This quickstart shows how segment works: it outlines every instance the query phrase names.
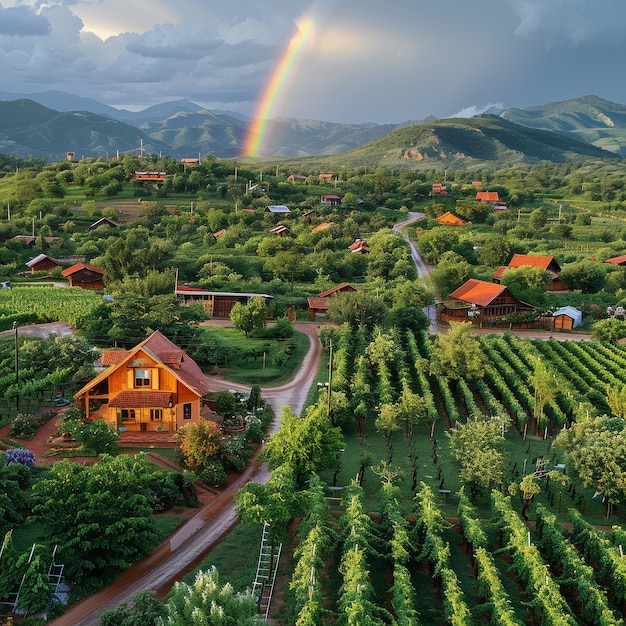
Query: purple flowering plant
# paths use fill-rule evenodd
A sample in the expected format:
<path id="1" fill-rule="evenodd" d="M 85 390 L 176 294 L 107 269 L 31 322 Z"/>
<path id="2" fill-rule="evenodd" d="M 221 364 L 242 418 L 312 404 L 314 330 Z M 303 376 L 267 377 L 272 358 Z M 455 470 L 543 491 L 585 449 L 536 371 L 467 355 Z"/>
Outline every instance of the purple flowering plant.
<path id="1" fill-rule="evenodd" d="M 29 450 L 18 448 L 6 449 L 5 456 L 5 465 L 7 466 L 13 463 L 24 465 L 31 468 L 35 465 L 35 458 L 33 452 Z"/>

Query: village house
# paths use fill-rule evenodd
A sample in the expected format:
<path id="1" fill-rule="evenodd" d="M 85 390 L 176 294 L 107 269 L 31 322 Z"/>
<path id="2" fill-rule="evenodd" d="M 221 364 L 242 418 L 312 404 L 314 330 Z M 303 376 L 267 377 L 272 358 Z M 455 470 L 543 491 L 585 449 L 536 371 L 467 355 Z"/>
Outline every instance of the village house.
<path id="1" fill-rule="evenodd" d="M 229 317 L 232 307 L 238 302 L 245 304 L 253 297 L 260 297 L 266 301 L 274 297 L 267 294 L 210 291 L 200 288 L 176 285 L 175 290 L 175 294 L 181 300 L 184 305 L 194 303 L 200 303 L 208 315 L 212 317 Z"/>
<path id="2" fill-rule="evenodd" d="M 279 224 L 271 229 L 267 232 L 283 237 L 288 237 L 295 238 L 295 235 L 292 230 L 283 224 Z"/>
<path id="3" fill-rule="evenodd" d="M 331 298 L 340 293 L 345 293 L 358 291 L 357 288 L 346 282 L 322 292 L 316 297 L 310 297 L 307 299 L 308 303 L 308 313 L 310 319 L 315 320 L 317 316 L 326 316 L 330 305 Z"/>
<path id="4" fill-rule="evenodd" d="M 288 214 L 291 212 L 289 208 L 287 206 L 283 205 L 269 205 L 265 207 L 265 212 L 267 212 L 273 214 Z"/>
<path id="5" fill-rule="evenodd" d="M 79 262 L 61 271 L 63 277 L 67 278 L 71 287 L 79 287 L 85 289 L 98 290 L 104 288 L 104 270 L 87 263 Z"/>
<path id="6" fill-rule="evenodd" d="M 335 207 L 340 205 L 342 200 L 340 196 L 332 194 L 325 194 L 321 196 L 321 203 L 331 207 Z"/>
<path id="7" fill-rule="evenodd" d="M 54 259 L 44 254 L 40 254 L 28 261 L 24 264 L 30 269 L 31 273 L 42 272 L 50 272 L 61 265 Z"/>
<path id="8" fill-rule="evenodd" d="M 130 350 L 104 350 L 101 363 L 107 367 L 73 396 L 88 417 L 103 419 L 115 429 L 141 432 L 152 431 L 175 433 L 187 424 L 200 421 L 204 412 L 203 399 L 210 390 L 210 379 L 188 355 L 160 332 L 156 331 L 148 338 Z"/>
<path id="9" fill-rule="evenodd" d="M 366 242 L 360 238 L 357 238 L 348 248 L 352 253 L 356 253 L 365 254 L 371 252 Z"/>
<path id="10" fill-rule="evenodd" d="M 537 267 L 550 273 L 551 277 L 547 290 L 552 292 L 557 291 L 563 291 L 567 289 L 561 281 L 559 276 L 561 269 L 559 265 L 553 256 L 514 254 L 507 266 L 502 266 L 497 269 L 493 276 L 493 281 L 500 284 L 503 273 L 509 269 L 523 267 Z"/>
<path id="11" fill-rule="evenodd" d="M 516 298 L 506 286 L 476 279 L 470 279 L 449 295 L 450 299 L 442 304 L 441 315 L 442 321 L 467 321 L 481 322 L 485 319 L 501 317 L 513 313 L 518 314 L 536 311 L 535 307 Z"/>
<path id="12" fill-rule="evenodd" d="M 105 217 L 102 217 L 93 223 L 89 226 L 89 230 L 94 230 L 102 226 L 111 227 L 109 228 L 114 228 L 118 227 L 118 224 L 112 220 Z"/>

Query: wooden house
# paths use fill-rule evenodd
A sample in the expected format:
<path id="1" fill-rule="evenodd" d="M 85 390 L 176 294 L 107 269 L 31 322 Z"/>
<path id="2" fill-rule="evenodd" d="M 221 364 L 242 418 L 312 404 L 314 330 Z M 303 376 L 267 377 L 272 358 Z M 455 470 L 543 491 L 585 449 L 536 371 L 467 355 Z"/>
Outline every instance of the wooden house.
<path id="1" fill-rule="evenodd" d="M 342 200 L 340 196 L 332 194 L 323 194 L 321 197 L 321 203 L 331 207 L 335 207 L 340 205 Z"/>
<path id="2" fill-rule="evenodd" d="M 94 230 L 101 226 L 105 226 L 110 228 L 114 228 L 118 227 L 118 224 L 112 220 L 105 217 L 102 217 L 93 223 L 89 226 L 89 230 Z"/>
<path id="3" fill-rule="evenodd" d="M 97 290 L 104 288 L 104 270 L 86 263 L 77 263 L 61 271 L 63 277 L 67 278 L 71 287 L 79 287 L 85 289 Z"/>
<path id="4" fill-rule="evenodd" d="M 481 321 L 487 318 L 496 318 L 515 313 L 519 314 L 534 311 L 536 307 L 518 300 L 506 286 L 476 279 L 470 279 L 460 287 L 450 294 L 450 300 L 443 303 L 441 315 L 443 321 Z"/>
<path id="5" fill-rule="evenodd" d="M 308 311 L 310 319 L 315 320 L 318 315 L 323 316 L 327 315 L 328 310 L 331 298 L 340 293 L 345 293 L 358 291 L 356 287 L 346 282 L 329 289 L 322 292 L 316 297 L 311 297 L 307 299 L 308 305 Z"/>
<path id="6" fill-rule="evenodd" d="M 304 175 L 300 174 L 292 173 L 287 178 L 288 181 L 293 183 L 297 181 L 302 182 L 306 182 L 308 179 L 308 177 Z"/>
<path id="7" fill-rule="evenodd" d="M 282 224 L 279 224 L 271 229 L 267 232 L 283 237 L 289 237 L 294 238 L 296 236 L 290 228 Z"/>
<path id="8" fill-rule="evenodd" d="M 274 297 L 267 294 L 208 291 L 204 289 L 179 285 L 175 286 L 175 293 L 184 304 L 198 303 L 202 304 L 208 315 L 212 317 L 229 317 L 232 307 L 238 302 L 247 303 L 250 298 L 255 297 L 262 297 L 265 301 Z"/>
<path id="9" fill-rule="evenodd" d="M 107 367 L 75 394 L 74 398 L 88 417 L 102 418 L 114 428 L 140 432 L 151 431 L 176 432 L 185 425 L 200 421 L 203 414 L 203 397 L 209 393 L 210 379 L 188 355 L 160 332 L 156 331 L 148 338 L 130 350 L 104 350 L 101 363 Z"/>
<path id="10" fill-rule="evenodd" d="M 31 273 L 40 272 L 49 272 L 61 265 L 54 259 L 44 254 L 40 254 L 32 259 L 26 262 L 26 266 L 30 268 Z"/>
<path id="11" fill-rule="evenodd" d="M 551 279 L 548 287 L 548 291 L 562 291 L 567 289 L 561 281 L 559 276 L 561 269 L 559 265 L 553 256 L 514 254 L 508 265 L 499 267 L 494 274 L 493 281 L 499 284 L 505 271 L 511 268 L 528 267 L 537 267 L 551 273 Z"/>
<path id="12" fill-rule="evenodd" d="M 167 172 L 163 171 L 135 171 L 132 176 L 136 181 L 145 182 L 164 182 L 167 178 Z"/>

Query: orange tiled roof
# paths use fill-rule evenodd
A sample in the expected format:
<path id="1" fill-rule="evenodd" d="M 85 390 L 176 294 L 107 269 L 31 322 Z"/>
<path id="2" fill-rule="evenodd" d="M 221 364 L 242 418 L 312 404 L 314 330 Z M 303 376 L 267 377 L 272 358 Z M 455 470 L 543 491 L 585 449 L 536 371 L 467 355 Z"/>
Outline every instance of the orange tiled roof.
<path id="1" fill-rule="evenodd" d="M 172 393 L 168 391 L 143 391 L 128 390 L 122 391 L 109 401 L 109 406 L 117 408 L 140 408 L 159 407 L 163 408 L 171 406 L 172 398 Z"/>
<path id="2" fill-rule="evenodd" d="M 310 309 L 321 310 L 327 310 L 330 303 L 330 299 L 326 297 L 310 297 L 306 300 L 308 301 L 308 305 Z"/>
<path id="3" fill-rule="evenodd" d="M 324 230 L 332 226 L 332 222 L 323 222 L 318 225 L 312 228 L 313 233 L 314 232 Z"/>
<path id="4" fill-rule="evenodd" d="M 507 288 L 506 286 L 499 284 L 484 281 L 476 279 L 469 279 L 466 283 L 450 294 L 450 298 L 459 300 L 480 306 L 487 306 L 497 297 L 503 293 Z"/>
<path id="5" fill-rule="evenodd" d="M 77 263 L 65 269 L 61 272 L 64 277 L 69 276 L 83 269 L 87 269 L 99 274 L 104 275 L 104 270 L 86 263 Z"/>
<path id="6" fill-rule="evenodd" d="M 446 225 L 464 225 L 466 222 L 461 218 L 455 215 L 449 211 L 447 211 L 435 219 L 440 223 Z"/>
<path id="7" fill-rule="evenodd" d="M 498 201 L 499 197 L 498 192 L 482 191 L 476 193 L 476 201 L 491 202 Z"/>
<path id="8" fill-rule="evenodd" d="M 319 295 L 320 298 L 324 298 L 329 296 L 337 292 L 346 291 L 354 292 L 358 290 L 354 286 L 347 282 L 341 284 L 329 289 L 322 292 Z"/>
<path id="9" fill-rule="evenodd" d="M 508 265 L 509 268 L 515 268 L 527 266 L 539 267 L 545 271 L 554 260 L 553 256 L 538 256 L 519 254 L 514 254 Z"/>

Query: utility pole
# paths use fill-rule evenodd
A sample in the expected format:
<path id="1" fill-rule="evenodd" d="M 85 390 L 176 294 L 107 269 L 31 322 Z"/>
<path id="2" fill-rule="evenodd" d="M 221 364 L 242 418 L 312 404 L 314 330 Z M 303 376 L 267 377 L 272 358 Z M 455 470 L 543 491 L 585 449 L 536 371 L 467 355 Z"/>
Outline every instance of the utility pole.
<path id="1" fill-rule="evenodd" d="M 14 321 L 13 324 L 14 335 L 15 369 L 15 380 L 16 388 L 18 387 L 19 379 L 19 364 L 18 341 L 18 330 L 17 321 Z M 16 410 L 20 411 L 19 410 L 19 393 L 17 393 L 16 398 Z"/>

